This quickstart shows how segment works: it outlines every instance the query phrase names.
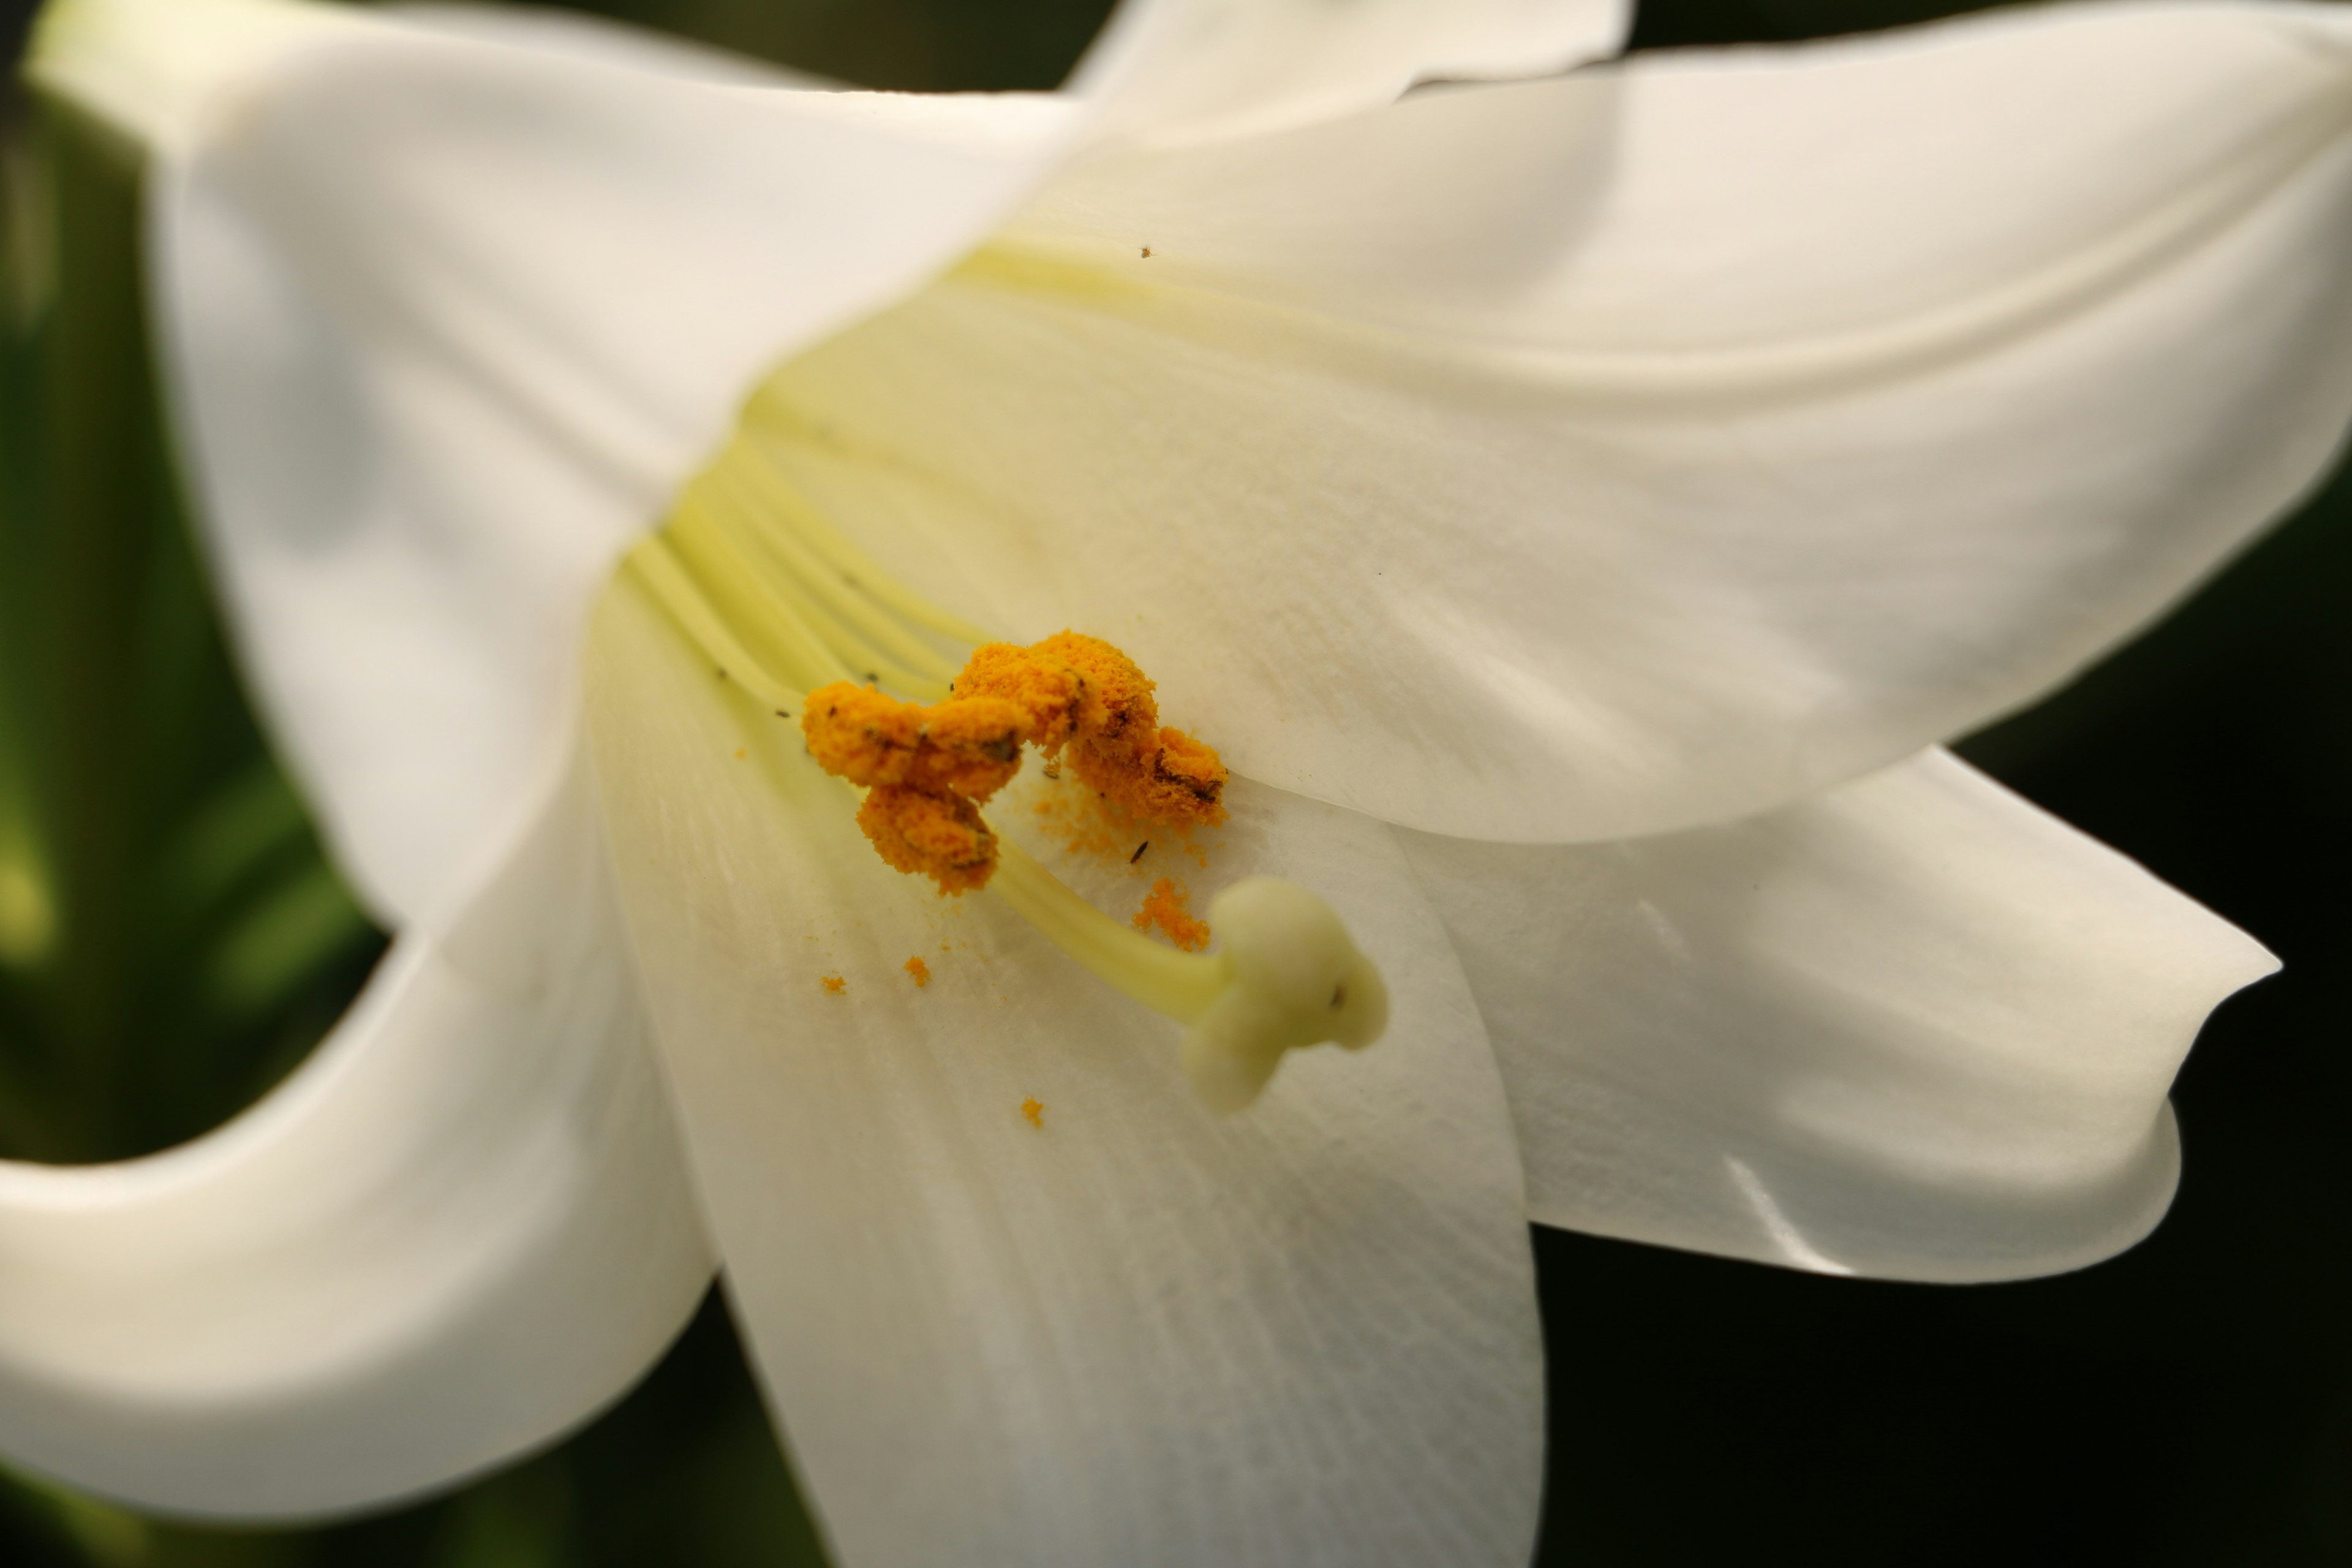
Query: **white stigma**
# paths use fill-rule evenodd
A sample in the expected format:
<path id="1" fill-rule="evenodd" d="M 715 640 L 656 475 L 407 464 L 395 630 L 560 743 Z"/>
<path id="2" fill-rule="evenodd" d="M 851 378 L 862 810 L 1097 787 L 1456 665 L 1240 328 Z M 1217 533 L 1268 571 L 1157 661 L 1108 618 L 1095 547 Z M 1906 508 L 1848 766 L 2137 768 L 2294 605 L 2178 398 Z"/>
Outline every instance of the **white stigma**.
<path id="1" fill-rule="evenodd" d="M 1209 1108 L 1226 1114 L 1247 1108 L 1265 1089 L 1287 1051 L 1327 1042 L 1359 1050 L 1380 1038 L 1388 1022 L 1388 992 L 1380 973 L 1356 947 L 1340 919 L 1319 897 L 1292 883 L 1264 877 L 1243 879 L 1217 894 L 1207 911 L 1221 951 L 1208 955 L 1179 952 L 1097 910 L 1054 878 L 1011 840 L 1004 840 L 1003 862 L 989 887 L 1070 956 L 1135 1000 L 1188 1026 L 1181 1047 L 1181 1064 L 1195 1091 Z"/>
<path id="2" fill-rule="evenodd" d="M 1377 1041 L 1387 1026 L 1389 996 L 1380 973 L 1355 946 L 1346 928 L 1324 901 L 1300 886 L 1270 878 L 1251 878 L 1225 889 L 1210 905 L 1209 921 L 1221 939 L 1229 981 L 1222 994 L 1191 1024 L 1182 1046 L 1182 1065 L 1196 1092 L 1212 1110 L 1230 1113 L 1245 1108 L 1256 1100 L 1287 1051 L 1328 1042 L 1356 1050 Z"/>

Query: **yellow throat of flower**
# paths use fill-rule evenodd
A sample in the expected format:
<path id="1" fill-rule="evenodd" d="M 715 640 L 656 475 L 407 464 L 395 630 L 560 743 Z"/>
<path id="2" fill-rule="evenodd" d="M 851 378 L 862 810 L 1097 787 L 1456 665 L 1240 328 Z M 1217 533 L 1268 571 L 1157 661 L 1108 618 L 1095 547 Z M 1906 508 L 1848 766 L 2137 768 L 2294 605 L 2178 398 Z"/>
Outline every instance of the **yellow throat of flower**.
<path id="1" fill-rule="evenodd" d="M 1017 774 L 1029 744 L 1129 816 L 1178 828 L 1223 823 L 1227 773 L 1213 748 L 1160 722 L 1151 680 L 1117 647 L 1068 630 L 1025 648 L 997 641 L 900 584 L 817 514 L 772 458 L 756 397 L 730 445 L 687 486 L 662 529 L 632 552 L 626 568 L 721 674 L 783 719 L 796 719 L 819 765 L 866 794 L 856 819 L 884 862 L 900 872 L 930 878 L 943 897 L 987 888 L 1074 959 L 1133 999 L 1187 1026 L 1181 1064 L 1200 1098 L 1216 1110 L 1239 1110 L 1257 1098 L 1287 1050 L 1328 1042 L 1357 1049 L 1378 1039 L 1388 1021 L 1385 984 L 1327 904 L 1305 889 L 1268 878 L 1249 878 L 1221 890 L 1207 910 L 1218 952 L 1180 952 L 1096 909 L 984 820 L 980 809 Z"/>

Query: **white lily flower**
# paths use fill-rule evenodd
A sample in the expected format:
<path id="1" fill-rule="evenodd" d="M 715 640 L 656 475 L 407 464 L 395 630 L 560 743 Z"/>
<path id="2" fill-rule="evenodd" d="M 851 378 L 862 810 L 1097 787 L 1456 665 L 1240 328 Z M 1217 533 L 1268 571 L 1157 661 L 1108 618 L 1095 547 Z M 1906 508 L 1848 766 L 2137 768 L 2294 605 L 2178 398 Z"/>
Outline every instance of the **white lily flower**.
<path id="1" fill-rule="evenodd" d="M 828 1540 L 844 1563 L 1520 1563 L 1537 1524 L 1544 1412 L 1528 1220 L 1811 1269 L 1960 1281 L 2073 1268 L 2132 1244 L 2163 1214 L 2179 1168 L 2167 1088 L 2209 1009 L 2273 964 L 2254 942 L 1930 746 L 2045 691 L 2177 598 L 2314 482 L 2352 409 L 2352 17 L 2316 5 L 2134 5 L 2033 11 L 1822 46 L 1653 58 L 1554 75 L 1617 47 L 1623 20 L 1605 0 L 1150 0 L 1125 10 L 1064 95 L 936 98 L 817 90 L 635 34 L 486 13 L 363 16 L 257 0 L 71 0 L 43 23 L 34 71 L 148 147 L 153 282 L 174 415 L 247 670 L 347 871 L 398 941 L 335 1036 L 260 1106 L 191 1146 L 110 1168 L 0 1167 L 0 1449 L 80 1486 L 173 1511 L 299 1517 L 436 1488 L 548 1440 L 634 1381 L 694 1307 L 716 1261 Z M 1186 1087 L 1177 1026 L 1097 983 L 998 899 L 941 900 L 874 859 L 840 791 L 710 650 L 760 618 L 613 582 L 613 565 L 695 482 L 768 489 L 770 545 L 870 557 L 866 609 L 1033 639 L 1070 626 L 1125 647 L 1236 772 L 1215 880 L 1272 873 L 1322 896 L 1384 974 L 1393 1013 L 1375 1049 L 1297 1052 L 1247 1112 L 1213 1115 Z M 897 973 L 947 941 L 931 985 Z"/>

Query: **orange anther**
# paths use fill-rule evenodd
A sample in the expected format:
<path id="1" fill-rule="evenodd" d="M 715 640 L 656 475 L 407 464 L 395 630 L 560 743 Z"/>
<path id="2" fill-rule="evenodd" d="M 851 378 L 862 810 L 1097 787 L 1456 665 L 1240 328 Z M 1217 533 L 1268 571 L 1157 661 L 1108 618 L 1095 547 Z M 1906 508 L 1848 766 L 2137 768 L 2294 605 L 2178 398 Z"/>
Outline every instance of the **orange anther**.
<path id="1" fill-rule="evenodd" d="M 1023 718 L 1017 708 L 998 700 L 957 699 L 929 708 L 899 700 L 874 689 L 839 681 L 811 693 L 801 723 L 813 752 L 825 770 L 864 786 L 899 785 L 985 801 L 1019 769 Z"/>
<path id="2" fill-rule="evenodd" d="M 1039 744 L 1052 763 L 1066 748 L 1078 777 L 1119 809 L 1148 819 L 1184 826 L 1222 824 L 1226 772 L 1213 750 L 1159 722 L 1152 683 L 1127 656 L 1102 640 L 1066 630 L 1027 648 L 992 643 L 976 649 L 944 702 L 927 707 L 900 700 L 872 688 L 837 681 L 810 694 L 800 721 L 811 751 L 824 769 L 870 791 L 858 820 L 887 862 L 903 871 L 930 876 L 949 894 L 984 885 L 997 862 L 997 842 L 976 809 L 1017 773 L 1024 742 Z"/>
<path id="3" fill-rule="evenodd" d="M 999 857 L 996 839 L 971 801 L 960 795 L 932 794 L 903 786 L 881 785 L 871 788 L 857 816 L 858 823 L 885 861 L 904 873 L 927 875 L 936 880 L 942 894 L 956 894 L 984 886 Z"/>

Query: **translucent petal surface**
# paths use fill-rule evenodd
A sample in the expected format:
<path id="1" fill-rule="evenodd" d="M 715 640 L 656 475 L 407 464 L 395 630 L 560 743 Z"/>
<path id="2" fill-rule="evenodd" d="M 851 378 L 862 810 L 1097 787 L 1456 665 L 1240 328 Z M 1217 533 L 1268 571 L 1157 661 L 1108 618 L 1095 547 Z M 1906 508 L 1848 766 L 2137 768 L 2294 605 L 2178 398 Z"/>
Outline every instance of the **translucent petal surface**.
<path id="1" fill-rule="evenodd" d="M 70 1483 L 148 1507 L 215 1516 L 302 1515 L 369 1504 L 452 1480 L 548 1440 L 623 1391 L 660 1352 L 699 1300 L 711 1272 L 665 1097 L 641 1026 L 627 955 L 587 805 L 584 770 L 511 868 L 438 944 L 404 938 L 331 1040 L 260 1105 L 211 1135 L 163 1155 L 104 1167 L 0 1166 L 0 1449 Z"/>
<path id="2" fill-rule="evenodd" d="M 69 0 L 41 7 L 26 46 L 26 74 L 33 82 L 110 123 L 152 153 L 167 157 L 184 155 L 195 143 L 220 85 L 239 80 L 309 47 L 373 35 L 377 25 L 362 13 L 341 6 L 288 4 L 280 0 Z"/>
<path id="3" fill-rule="evenodd" d="M 2132 1245 L 2159 1220 L 2173 1194 L 2179 1151 L 2166 1090 L 2209 1011 L 2225 995 L 2277 967 L 2257 943 L 2125 860 L 1938 752 L 1748 822 L 1616 845 L 1530 848 L 1404 834 L 1407 854 L 1453 934 L 1505 1070 L 1527 1167 L 1531 1215 L 1549 1225 L 1813 1269 L 1946 1281 L 1998 1279 L 2077 1268 Z"/>
<path id="4" fill-rule="evenodd" d="M 529 820 L 560 765 L 584 609 L 618 547 L 651 520 L 728 423 L 734 401 L 761 365 L 915 283 L 984 228 L 1056 142 L 1061 107 L 1038 99 L 922 99 L 751 89 L 684 76 L 674 47 L 633 48 L 625 34 L 548 51 L 381 22 L 233 57 L 235 68 L 183 92 L 204 104 L 156 171 L 155 255 L 173 400 L 218 567 L 262 700 L 350 870 L 381 914 L 404 924 L 478 877 Z M 134 37 L 145 6 L 113 5 Z"/>
<path id="5" fill-rule="evenodd" d="M 1558 70 L 1612 53 L 1622 44 L 1631 9 L 1618 0 L 1452 0 L 1441 6 L 1420 0 L 1360 0 L 1342 5 L 1321 0 L 1138 0 L 1123 7 L 1072 83 L 1073 89 L 1108 100 L 1095 135 L 1165 142 L 1240 136 L 1332 117 L 1391 101 L 1417 81 L 1447 77 L 1523 77 Z"/>
<path id="6" fill-rule="evenodd" d="M 1622 837 L 1760 809 L 1893 762 L 2033 696 L 2163 607 L 2301 491 L 2329 460 L 2352 403 L 2352 63 L 2333 10 L 2084 7 L 1814 47 L 1660 60 L 1550 82 L 1443 91 L 1339 125 L 1102 165 L 1054 187 L 997 245 L 940 285 L 794 362 L 778 389 L 814 491 L 845 526 L 901 534 L 898 563 L 1024 636 L 1083 623 L 1134 652 L 1179 701 L 1227 716 L 1227 757 L 1250 776 L 1414 826 L 1478 837 L 1567 840 Z"/>
<path id="7" fill-rule="evenodd" d="M 807 763 L 797 730 L 736 695 L 625 592 L 599 611 L 588 700 L 614 844 L 659 1032 L 735 1303 L 789 1442 L 845 1567 L 1038 1563 L 1523 1565 L 1532 1545 L 1541 1467 L 1540 1351 L 1516 1159 L 1490 1053 L 1444 937 L 1384 830 L 1366 820 L 1237 784 L 1237 820 L 1198 891 L 1248 869 L 1287 874 L 1327 896 L 1384 969 L 1395 1007 L 1389 1037 L 1362 1054 L 1296 1053 L 1253 1110 L 1219 1120 L 1193 1100 L 1177 1063 L 1178 1027 L 1119 998 L 982 893 L 951 902 L 882 867 L 852 823 L 856 795 Z M 920 989 L 901 967 L 911 955 L 931 970 Z"/>

